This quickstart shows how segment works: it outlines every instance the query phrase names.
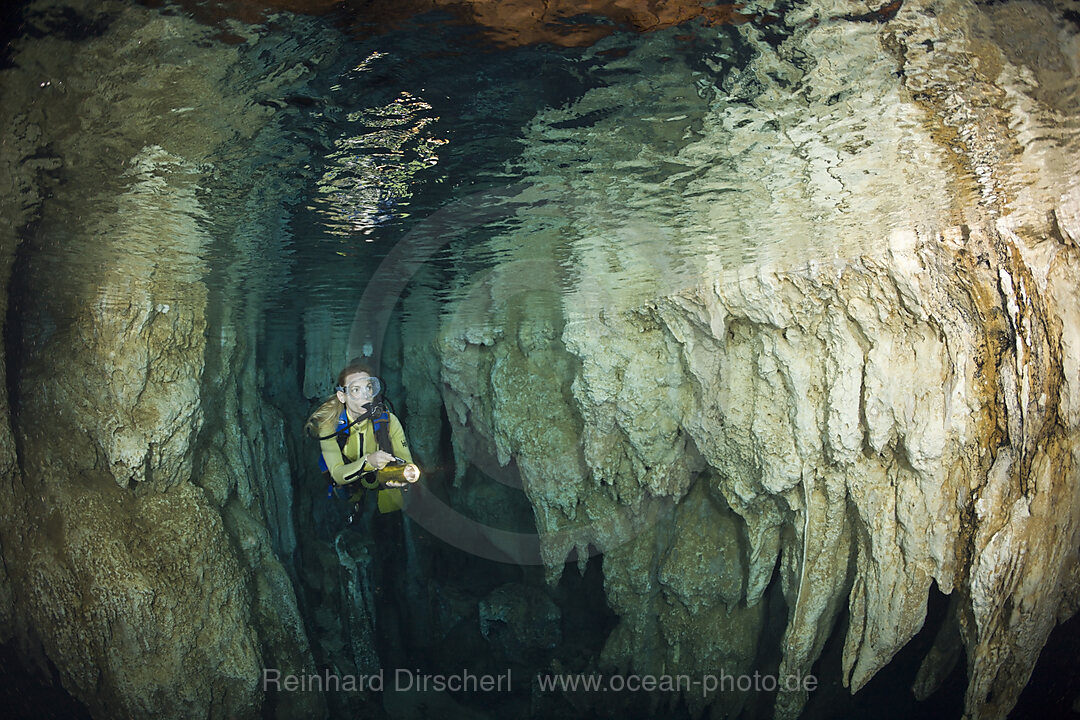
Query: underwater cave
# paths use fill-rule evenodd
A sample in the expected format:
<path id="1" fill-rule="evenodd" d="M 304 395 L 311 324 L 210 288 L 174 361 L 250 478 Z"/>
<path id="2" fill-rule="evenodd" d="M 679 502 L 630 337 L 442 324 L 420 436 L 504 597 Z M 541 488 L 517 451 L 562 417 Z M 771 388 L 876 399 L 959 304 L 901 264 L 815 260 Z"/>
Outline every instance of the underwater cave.
<path id="1" fill-rule="evenodd" d="M 0 385 L 0 695 L 12 718 L 640 718 L 774 720 L 1080 717 L 1080 59 L 1080 16 L 1075 0 L 768 0 L 739 3 L 692 0 L 19 0 L 0 10 L 0 173 L 4 380 Z"/>

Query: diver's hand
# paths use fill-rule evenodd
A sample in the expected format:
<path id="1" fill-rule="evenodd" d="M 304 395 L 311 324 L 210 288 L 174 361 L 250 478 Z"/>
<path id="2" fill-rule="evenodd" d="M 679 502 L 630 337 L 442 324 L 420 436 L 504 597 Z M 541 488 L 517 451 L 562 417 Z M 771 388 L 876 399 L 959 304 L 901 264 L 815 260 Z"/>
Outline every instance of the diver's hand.
<path id="1" fill-rule="evenodd" d="M 365 461 L 368 466 L 378 469 L 382 469 L 388 464 L 395 460 L 394 456 L 382 450 L 378 450 L 365 456 Z"/>

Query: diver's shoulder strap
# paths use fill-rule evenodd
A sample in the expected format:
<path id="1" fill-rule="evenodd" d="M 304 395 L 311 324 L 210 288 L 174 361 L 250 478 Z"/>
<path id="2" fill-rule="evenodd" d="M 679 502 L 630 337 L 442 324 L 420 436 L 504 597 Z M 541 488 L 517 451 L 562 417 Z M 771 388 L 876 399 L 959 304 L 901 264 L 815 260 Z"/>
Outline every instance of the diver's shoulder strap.
<path id="1" fill-rule="evenodd" d="M 391 416 L 385 408 L 381 406 L 373 409 L 371 417 L 377 448 L 393 455 L 393 448 L 389 433 L 390 420 Z M 359 482 L 365 489 L 374 489 L 380 486 L 374 470 L 366 470 L 356 473 L 359 477 Z M 366 435 L 361 433 L 359 440 L 360 446 L 360 457 L 367 456 Z"/>
<path id="2" fill-rule="evenodd" d="M 352 425 L 365 419 L 371 418 L 377 448 L 394 456 L 393 444 L 390 434 L 390 428 L 392 416 L 382 404 L 370 409 L 369 413 L 349 422 L 346 410 L 342 409 L 335 432 L 320 439 L 336 438 L 339 448 L 343 453 L 349 438 Z M 378 486 L 373 469 L 354 473 L 353 477 L 359 475 L 359 484 L 368 489 L 374 489 Z M 359 442 L 359 458 L 367 455 L 365 433 L 360 433 Z M 331 481 L 330 497 L 333 493 L 333 484 Z"/>
<path id="3" fill-rule="evenodd" d="M 343 448 L 344 444 L 347 440 L 351 426 L 359 422 L 367 417 L 366 415 L 349 422 L 347 412 L 347 410 L 343 407 L 339 415 L 334 429 L 331 433 L 317 437 L 320 441 L 332 438 L 337 438 L 339 445 Z"/>
<path id="4" fill-rule="evenodd" d="M 372 417 L 373 422 L 374 434 L 378 448 L 394 456 L 394 451 L 392 441 L 390 437 L 390 424 L 391 416 L 385 407 L 380 407 L 381 412 Z"/>
<path id="5" fill-rule="evenodd" d="M 343 408 L 339 417 L 335 436 L 340 450 L 343 454 L 348 441 L 350 432 L 351 425 L 348 420 L 347 411 Z"/>

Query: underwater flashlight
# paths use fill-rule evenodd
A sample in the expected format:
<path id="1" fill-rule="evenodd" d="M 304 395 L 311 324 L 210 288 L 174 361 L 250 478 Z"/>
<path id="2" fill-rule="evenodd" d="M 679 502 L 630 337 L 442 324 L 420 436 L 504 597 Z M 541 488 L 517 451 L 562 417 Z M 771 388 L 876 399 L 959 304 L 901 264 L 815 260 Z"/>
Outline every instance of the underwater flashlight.
<path id="1" fill-rule="evenodd" d="M 421 473 L 417 465 L 398 460 L 396 463 L 387 465 L 382 469 L 378 470 L 376 474 L 377 481 L 382 484 L 390 482 L 413 484 L 419 480 Z"/>

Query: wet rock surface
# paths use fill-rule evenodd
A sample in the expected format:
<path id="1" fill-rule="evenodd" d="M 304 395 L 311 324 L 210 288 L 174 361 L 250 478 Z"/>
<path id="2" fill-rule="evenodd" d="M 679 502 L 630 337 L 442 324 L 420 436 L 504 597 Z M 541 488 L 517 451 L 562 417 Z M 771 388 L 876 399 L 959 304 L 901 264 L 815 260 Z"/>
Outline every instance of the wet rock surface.
<path id="1" fill-rule="evenodd" d="M 195 52 L 191 39 L 206 35 L 189 21 L 122 4 L 76 4 L 68 10 L 74 26 L 92 29 L 90 37 L 53 36 L 17 50 L 18 68 L 5 70 L 4 124 L 18 141 L 3 146 L 15 194 L 5 199 L 5 257 L 19 256 L 5 298 L 11 303 L 5 352 L 11 376 L 3 446 L 20 449 L 5 473 L 2 536 L 5 564 L 4 639 L 49 659 L 65 689 L 98 717 L 256 717 L 265 703 L 260 678 L 263 666 L 298 670 L 310 664 L 311 653 L 286 560 L 295 545 L 281 418 L 261 405 L 250 350 L 255 328 L 239 303 L 236 283 L 205 284 L 214 241 L 203 223 L 222 205 L 202 191 L 215 171 L 236 172 L 245 147 L 271 120 L 253 96 L 286 86 L 290 73 L 230 98 L 213 95 L 252 55 L 206 42 Z M 269 700 L 284 714 L 319 712 L 323 701 L 318 693 Z M 34 3 L 24 12 L 29 24 L 53 22 L 52 9 Z M 235 223 L 233 252 L 256 252 L 243 241 L 254 229 Z M 53 191 L 60 182 L 87 189 L 83 196 Z"/>
<path id="2" fill-rule="evenodd" d="M 522 584 L 511 584 L 498 587 L 478 604 L 480 632 L 497 656 L 520 662 L 525 660 L 531 650 L 552 650 L 561 643 L 561 614 L 559 608 L 542 590 Z"/>
<path id="3" fill-rule="evenodd" d="M 973 717 L 1005 717 L 1024 685 L 1053 625 L 1077 609 L 1078 494 L 1075 377 L 1077 247 L 1075 243 L 1075 169 L 1061 117 L 1076 118 L 1076 36 L 1045 7 L 1016 3 L 1000 11 L 959 4 L 946 8 L 908 2 L 887 23 L 852 23 L 853 4 L 835 3 L 799 8 L 785 18 L 794 31 L 772 51 L 753 28 L 739 28 L 756 52 L 747 67 L 722 74 L 718 87 L 671 61 L 643 86 L 617 81 L 534 123 L 536 171 L 570 220 L 558 236 L 536 220 L 528 249 L 498 244 L 511 257 L 477 282 L 439 333 L 444 393 L 459 446 L 484 445 L 497 458 L 513 458 L 536 513 L 545 558 L 556 571 L 571 548 L 604 550 L 606 592 L 621 621 L 603 653 L 610 666 L 651 673 L 753 667 L 765 590 L 778 582 L 787 608 L 778 671 L 809 673 L 843 612 L 846 618 L 842 671 L 844 684 L 858 691 L 923 627 L 930 584 L 957 598 L 952 619 L 967 656 L 967 712 Z M 508 287 L 522 306 L 539 273 L 559 274 L 560 257 L 573 257 L 574 279 L 558 313 L 499 314 Z M 524 416 L 578 420 L 581 442 L 553 433 L 512 435 Z M 918 680 L 918 696 L 927 697 L 952 669 L 947 633 Z M 1039 34 L 1048 62 L 1023 56 L 1009 28 L 1019 25 Z M 797 717 L 806 695 L 780 693 L 776 716 Z M 590 127 L 590 144 L 574 145 L 566 128 L 575 116 Z M 571 387 L 573 395 L 499 393 L 499 387 L 531 388 Z M 703 153 L 712 158 L 706 171 L 655 173 L 658 166 L 693 168 Z M 667 232 L 667 252 L 636 239 Z M 698 97 L 676 95 L 698 76 Z M 734 613 L 728 624 L 709 621 L 715 611 Z M 716 202 L 718 188 L 732 192 L 732 203 Z M 641 121 L 627 137 L 630 107 Z M 678 212 L 678 230 L 661 218 Z"/>

